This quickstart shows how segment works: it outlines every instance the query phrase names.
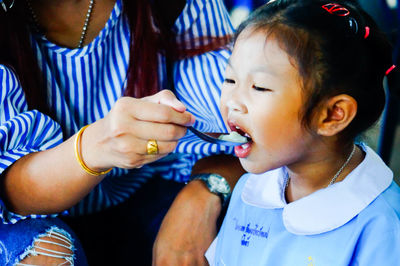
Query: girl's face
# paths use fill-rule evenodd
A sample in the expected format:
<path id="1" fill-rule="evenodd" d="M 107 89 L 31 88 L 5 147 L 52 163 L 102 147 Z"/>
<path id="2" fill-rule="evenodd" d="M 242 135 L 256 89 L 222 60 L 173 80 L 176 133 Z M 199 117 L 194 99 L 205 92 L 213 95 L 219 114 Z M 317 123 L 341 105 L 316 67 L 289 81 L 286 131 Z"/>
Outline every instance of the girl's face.
<path id="1" fill-rule="evenodd" d="M 242 165 L 248 172 L 260 173 L 286 165 L 294 164 L 300 161 L 311 148 L 312 135 L 302 126 L 300 113 L 303 103 L 301 80 L 297 68 L 291 63 L 286 52 L 280 48 L 279 44 L 274 38 L 270 37 L 266 40 L 265 34 L 261 32 L 249 32 L 245 30 L 240 35 L 236 43 L 226 71 L 226 78 L 223 85 L 221 103 L 221 108 L 224 118 L 230 129 L 250 136 L 252 140 L 249 145 L 235 146 L 235 153 L 240 159 Z"/>

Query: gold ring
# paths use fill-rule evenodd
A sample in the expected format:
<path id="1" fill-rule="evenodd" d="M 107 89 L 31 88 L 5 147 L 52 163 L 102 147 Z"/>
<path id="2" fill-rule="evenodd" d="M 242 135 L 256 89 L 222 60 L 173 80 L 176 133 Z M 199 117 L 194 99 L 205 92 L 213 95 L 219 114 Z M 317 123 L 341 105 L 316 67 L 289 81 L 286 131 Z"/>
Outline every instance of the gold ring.
<path id="1" fill-rule="evenodd" d="M 154 155 L 158 154 L 159 150 L 158 149 L 158 145 L 156 140 L 152 139 L 150 139 L 149 141 L 148 139 L 147 146 L 147 154 L 150 155 Z"/>

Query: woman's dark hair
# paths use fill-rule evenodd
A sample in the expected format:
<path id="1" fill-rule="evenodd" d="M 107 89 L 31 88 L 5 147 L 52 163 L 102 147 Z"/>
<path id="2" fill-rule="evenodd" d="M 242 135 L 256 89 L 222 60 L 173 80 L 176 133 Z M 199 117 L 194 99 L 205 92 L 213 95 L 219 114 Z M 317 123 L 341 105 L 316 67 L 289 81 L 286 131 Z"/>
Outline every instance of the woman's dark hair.
<path id="1" fill-rule="evenodd" d="M 128 80 L 125 95 L 136 97 L 144 97 L 155 93 L 162 89 L 159 78 L 159 55 L 165 56 L 167 62 L 171 63 L 176 60 L 224 47 L 230 42 L 232 36 L 210 37 L 205 37 L 190 41 L 193 45 L 179 42 L 180 38 L 170 29 L 186 4 L 186 0 L 174 0 L 170 1 L 156 0 L 123 0 L 123 12 L 127 15 L 131 32 L 130 58 L 128 70 Z M 28 26 L 30 16 L 24 1 L 15 1 L 14 6 L 6 12 L 0 9 L 0 64 L 4 64 L 15 71 L 20 81 L 25 93 L 29 108 L 35 108 L 49 115 L 47 100 L 47 89 L 43 80 L 43 76 L 38 66 L 37 60 L 30 45 Z"/>
<path id="2" fill-rule="evenodd" d="M 231 36 L 222 36 L 217 38 L 209 36 L 200 37 L 187 43 L 181 43 L 182 36 L 177 36 L 173 30 L 172 26 L 186 4 L 187 0 L 175 0 L 171 1 L 159 0 L 124 0 L 124 11 L 127 13 L 131 30 L 134 33 L 131 40 L 130 64 L 128 70 L 128 84 L 125 93 L 127 95 L 138 97 L 148 96 L 159 91 L 161 86 L 159 78 L 158 67 L 159 54 L 163 55 L 169 65 L 175 60 L 192 56 L 217 49 L 227 45 L 231 39 Z"/>
<path id="3" fill-rule="evenodd" d="M 303 81 L 304 93 L 306 101 L 302 114 L 302 119 L 305 126 L 310 125 L 313 112 L 322 101 L 338 94 L 346 94 L 352 96 L 357 102 L 357 114 L 348 127 L 340 133 L 340 139 L 344 142 L 352 141 L 359 134 L 363 132 L 375 123 L 379 118 L 385 106 L 385 94 L 383 86 L 383 80 L 386 71 L 392 64 L 392 50 L 389 42 L 373 20 L 355 1 L 345 0 L 328 1 L 324 0 L 277 0 L 259 8 L 244 22 L 239 26 L 235 40 L 245 28 L 255 31 L 264 31 L 267 37 L 272 36 L 277 39 L 281 46 L 295 62 Z"/>
<path id="4" fill-rule="evenodd" d="M 3 9 L 0 9 L 0 63 L 12 69 L 17 75 L 22 87 L 24 90 L 27 102 L 30 107 L 39 110 L 44 113 L 49 114 L 47 102 L 47 88 L 44 86 L 42 74 L 38 66 L 36 58 L 32 51 L 27 24 L 27 17 L 29 17 L 25 9 L 25 1 L 15 1 L 14 6 L 6 11 L 5 13 Z"/>

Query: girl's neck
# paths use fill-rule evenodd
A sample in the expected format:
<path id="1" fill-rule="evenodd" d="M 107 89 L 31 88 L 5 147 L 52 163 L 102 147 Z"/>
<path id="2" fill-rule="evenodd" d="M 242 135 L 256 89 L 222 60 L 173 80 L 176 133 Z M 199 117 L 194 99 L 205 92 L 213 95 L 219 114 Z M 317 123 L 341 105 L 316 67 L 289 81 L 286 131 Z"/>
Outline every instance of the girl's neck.
<path id="1" fill-rule="evenodd" d="M 326 150 L 313 154 L 316 159 L 309 162 L 301 164 L 303 165 L 287 166 L 288 176 L 289 177 L 285 193 L 287 203 L 295 201 L 308 195 L 320 189 L 328 187 L 334 176 L 338 173 L 335 183 L 341 181 L 355 168 L 361 163 L 365 156 L 362 150 L 357 145 L 351 157 L 350 156 L 354 147 L 350 147 L 337 153 L 327 153 Z M 348 159 L 347 163 L 340 173 L 338 172 Z"/>

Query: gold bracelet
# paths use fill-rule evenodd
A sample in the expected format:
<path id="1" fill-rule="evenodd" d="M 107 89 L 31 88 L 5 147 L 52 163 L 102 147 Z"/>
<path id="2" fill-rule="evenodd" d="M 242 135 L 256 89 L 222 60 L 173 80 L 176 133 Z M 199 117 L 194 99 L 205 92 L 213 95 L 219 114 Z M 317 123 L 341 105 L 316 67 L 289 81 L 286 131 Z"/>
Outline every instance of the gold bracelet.
<path id="1" fill-rule="evenodd" d="M 76 137 L 75 142 L 74 148 L 76 160 L 77 160 L 83 170 L 89 174 L 94 176 L 98 176 L 106 174 L 112 170 L 114 168 L 111 168 L 105 171 L 99 172 L 97 172 L 87 167 L 83 160 L 81 158 L 81 153 L 79 147 L 81 141 L 81 137 L 84 131 L 89 125 L 86 125 L 79 130 Z"/>

